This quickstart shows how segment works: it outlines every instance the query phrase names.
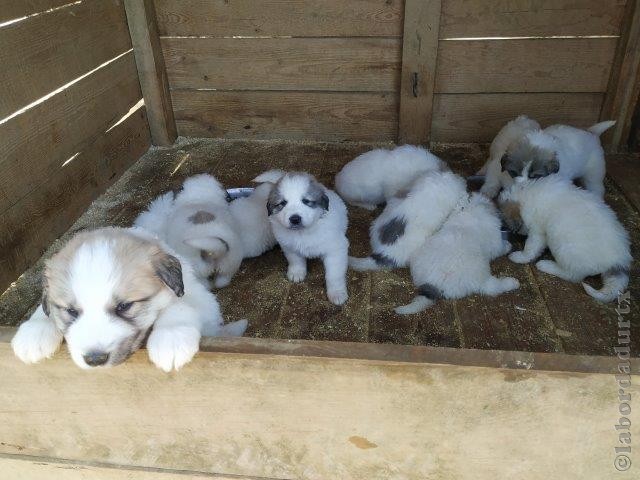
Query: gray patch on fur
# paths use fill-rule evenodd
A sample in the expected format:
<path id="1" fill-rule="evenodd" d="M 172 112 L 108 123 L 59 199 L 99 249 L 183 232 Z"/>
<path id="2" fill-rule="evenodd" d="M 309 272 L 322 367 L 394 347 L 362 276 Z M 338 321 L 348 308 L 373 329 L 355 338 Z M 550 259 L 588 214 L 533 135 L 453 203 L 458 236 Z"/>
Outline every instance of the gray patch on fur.
<path id="1" fill-rule="evenodd" d="M 396 261 L 391 258 L 383 254 L 375 253 L 374 252 L 371 256 L 378 265 L 385 267 L 392 267 L 392 268 L 396 267 Z"/>
<path id="2" fill-rule="evenodd" d="M 395 217 L 385 224 L 382 227 L 379 232 L 379 236 L 380 240 L 383 244 L 390 245 L 394 243 L 404 234 L 406 227 L 406 219 L 399 217 Z"/>
<path id="3" fill-rule="evenodd" d="M 165 253 L 160 260 L 156 262 L 154 266 L 156 275 L 170 288 L 171 288 L 178 297 L 184 296 L 184 288 L 181 265 L 178 259 Z"/>
<path id="4" fill-rule="evenodd" d="M 188 218 L 190 222 L 197 225 L 200 224 L 209 223 L 215 220 L 215 215 L 209 212 L 200 210 Z"/>
<path id="5" fill-rule="evenodd" d="M 420 295 L 426 297 L 427 299 L 434 300 L 441 299 L 443 298 L 443 294 L 441 290 L 433 285 L 428 283 L 423 283 L 425 284 L 420 285 L 417 290 Z"/>
<path id="6" fill-rule="evenodd" d="M 605 272 L 604 276 L 617 276 L 624 275 L 628 276 L 630 272 L 630 271 L 629 267 L 619 266 L 614 266 Z"/>
<path id="7" fill-rule="evenodd" d="M 316 208 L 318 206 L 324 209 L 324 210 L 328 210 L 329 204 L 329 200 L 326 194 L 323 186 L 312 177 L 309 180 L 309 186 L 305 195 L 306 199 L 313 203 L 308 205 L 312 208 Z"/>
<path id="8" fill-rule="evenodd" d="M 279 190 L 279 185 L 276 185 L 271 191 L 268 198 L 267 203 L 267 209 L 268 215 L 272 215 L 273 213 L 277 213 L 283 209 L 285 204 L 281 204 L 284 200 Z"/>
<path id="9" fill-rule="evenodd" d="M 501 162 L 502 170 L 508 172 L 512 178 L 522 175 L 524 169 L 530 161 L 529 178 L 540 178 L 559 172 L 559 162 L 557 158 L 556 152 L 540 148 L 532 145 L 525 139 L 523 140 L 517 143 L 513 149 L 502 157 Z"/>

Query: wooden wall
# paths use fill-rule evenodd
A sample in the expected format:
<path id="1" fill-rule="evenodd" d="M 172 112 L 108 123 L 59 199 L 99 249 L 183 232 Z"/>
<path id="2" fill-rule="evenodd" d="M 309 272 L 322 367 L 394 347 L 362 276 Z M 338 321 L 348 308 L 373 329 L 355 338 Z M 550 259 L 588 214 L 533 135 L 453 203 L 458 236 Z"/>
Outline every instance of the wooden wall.
<path id="1" fill-rule="evenodd" d="M 0 293 L 38 258 L 54 239 L 63 233 L 98 195 L 147 149 L 150 143 L 144 106 L 136 109 L 131 115 L 123 119 L 142 98 L 123 5 L 120 0 L 83 0 L 74 4 L 53 0 L 4 0 L 0 12 L 0 66 L 0 231 Z"/>

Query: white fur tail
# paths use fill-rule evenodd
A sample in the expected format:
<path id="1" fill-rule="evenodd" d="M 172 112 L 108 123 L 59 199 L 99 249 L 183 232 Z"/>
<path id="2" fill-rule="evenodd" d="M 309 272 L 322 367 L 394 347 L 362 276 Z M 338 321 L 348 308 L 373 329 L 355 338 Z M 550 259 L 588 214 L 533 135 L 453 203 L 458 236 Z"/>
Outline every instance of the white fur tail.
<path id="1" fill-rule="evenodd" d="M 602 274 L 603 287 L 599 290 L 598 290 L 583 282 L 583 287 L 588 294 L 597 300 L 604 303 L 614 301 L 620 293 L 621 293 L 626 289 L 629 279 L 629 274 L 627 270 L 623 269 L 613 269 Z"/>
<path id="2" fill-rule="evenodd" d="M 423 311 L 435 303 L 433 300 L 428 298 L 424 296 L 418 295 L 412 301 L 412 302 L 406 305 L 397 307 L 393 310 L 398 314 L 403 315 L 415 314 Z"/>
<path id="3" fill-rule="evenodd" d="M 605 131 L 612 127 L 616 124 L 616 121 L 611 120 L 609 121 L 604 121 L 596 124 L 587 129 L 589 132 L 597 136 L 601 136 Z"/>
<path id="4" fill-rule="evenodd" d="M 286 173 L 284 170 L 274 169 L 264 172 L 253 179 L 252 181 L 256 183 L 277 183 Z"/>
<path id="5" fill-rule="evenodd" d="M 243 335 L 248 325 L 248 321 L 246 319 L 242 319 L 234 322 L 223 325 L 220 331 L 219 336 L 228 337 L 238 337 Z"/>
<path id="6" fill-rule="evenodd" d="M 381 270 L 382 268 L 376 261 L 373 257 L 367 257 L 361 258 L 349 256 L 348 263 L 350 268 L 356 271 L 368 271 Z"/>

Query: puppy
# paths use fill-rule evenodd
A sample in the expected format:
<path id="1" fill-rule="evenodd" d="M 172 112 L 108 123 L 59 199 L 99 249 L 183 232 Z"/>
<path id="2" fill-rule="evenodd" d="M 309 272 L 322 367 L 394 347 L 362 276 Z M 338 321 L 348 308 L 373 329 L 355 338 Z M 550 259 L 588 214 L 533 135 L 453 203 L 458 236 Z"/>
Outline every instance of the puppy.
<path id="1" fill-rule="evenodd" d="M 523 115 L 522 115 L 507 123 L 499 132 L 491 143 L 489 160 L 478 173 L 478 175 L 485 175 L 485 181 L 480 190 L 480 192 L 490 198 L 494 198 L 502 188 L 511 185 L 513 181 L 507 173 L 502 171 L 502 167 L 501 160 L 511 146 L 524 137 L 528 133 L 541 130 L 539 123 Z"/>
<path id="2" fill-rule="evenodd" d="M 235 221 L 238 231 L 243 250 L 243 258 L 247 258 L 256 257 L 273 248 L 277 243 L 274 236 L 265 206 L 267 203 L 273 185 L 269 183 L 262 183 L 256 187 L 250 196 L 237 198 L 230 203 L 229 207 L 231 214 Z"/>
<path id="3" fill-rule="evenodd" d="M 466 183 L 461 177 L 450 172 L 431 171 L 418 178 L 410 188 L 405 197 L 391 197 L 381 214 L 375 219 L 370 228 L 370 241 L 373 253 L 370 257 L 363 258 L 349 257 L 349 266 L 358 271 L 376 270 L 407 266 L 413 253 L 424 243 L 425 239 L 440 228 L 459 202 L 467 201 Z"/>
<path id="4" fill-rule="evenodd" d="M 345 303 L 348 297 L 346 282 L 349 243 L 346 234 L 348 220 L 346 206 L 338 195 L 321 184 L 312 176 L 307 173 L 272 170 L 259 175 L 254 181 L 261 182 L 269 182 L 274 184 L 267 202 L 267 209 L 273 232 L 288 262 L 287 278 L 293 282 L 302 282 L 307 274 L 306 259 L 320 257 L 324 263 L 327 295 L 332 304 L 341 305 Z"/>
<path id="5" fill-rule="evenodd" d="M 572 282 L 579 282 L 588 276 L 601 274 L 603 283 L 601 290 L 596 290 L 583 282 L 583 287 L 589 295 L 603 302 L 613 301 L 628 285 L 631 258 L 628 234 L 617 219 L 614 213 L 597 194 L 580 189 L 567 180 L 556 175 L 536 180 L 521 180 L 501 193 L 499 203 L 507 223 L 513 231 L 528 235 L 524 249 L 510 254 L 508 258 L 517 263 L 527 263 L 536 259 L 548 247 L 555 260 L 539 260 L 535 266 L 541 271 Z"/>
<path id="6" fill-rule="evenodd" d="M 187 260 L 172 251 L 149 233 L 139 229 L 104 228 L 78 234 L 58 253 L 47 262 L 44 273 L 42 302 L 28 321 L 22 324 L 12 341 L 14 352 L 25 363 L 37 362 L 54 354 L 64 337 L 73 360 L 81 369 L 117 365 L 123 362 L 147 340 L 148 355 L 152 362 L 164 371 L 176 370 L 189 362 L 198 350 L 201 335 L 242 335 L 248 322 L 243 320 L 224 326 L 217 299 L 196 276 Z"/>
<path id="7" fill-rule="evenodd" d="M 447 169 L 446 164 L 440 159 L 423 148 L 409 145 L 405 145 L 392 150 L 378 149 L 364 153 L 345 165 L 335 178 L 335 187 L 340 196 L 349 204 L 372 210 L 392 197 L 406 189 L 420 175 L 429 171 Z"/>
<path id="8" fill-rule="evenodd" d="M 494 296 L 519 288 L 518 280 L 511 277 L 499 278 L 491 275 L 490 262 L 494 259 L 508 253 L 511 249 L 511 244 L 502 239 L 501 222 L 497 210 L 488 198 L 480 194 L 472 194 L 466 203 L 459 204 L 438 232 L 427 238 L 425 243 L 411 256 L 409 264 L 412 278 L 418 290 L 418 294 L 410 304 L 395 308 L 397 314 L 410 314 L 417 313 L 434 304 L 436 300 L 441 298 L 452 299 L 461 298 L 476 293 Z"/>

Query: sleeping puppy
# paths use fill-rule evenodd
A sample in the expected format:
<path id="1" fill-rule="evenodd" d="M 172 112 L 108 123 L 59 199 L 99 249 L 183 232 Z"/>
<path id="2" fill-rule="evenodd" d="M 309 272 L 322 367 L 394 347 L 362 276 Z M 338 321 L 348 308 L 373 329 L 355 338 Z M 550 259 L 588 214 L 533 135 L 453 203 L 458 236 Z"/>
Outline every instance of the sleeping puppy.
<path id="1" fill-rule="evenodd" d="M 478 175 L 485 175 L 485 181 L 479 192 L 490 198 L 496 197 L 502 188 L 504 188 L 512 184 L 513 180 L 507 173 L 502 171 L 502 166 L 501 161 L 503 157 L 508 151 L 509 147 L 519 141 L 527 134 L 541 129 L 540 125 L 536 121 L 522 115 L 507 123 L 499 132 L 491 143 L 489 160 L 478 173 Z"/>
<path id="2" fill-rule="evenodd" d="M 274 234 L 288 262 L 287 278 L 296 283 L 304 280 L 307 273 L 306 259 L 320 257 L 324 263 L 327 297 L 332 303 L 338 305 L 344 304 L 348 297 L 346 282 L 346 275 L 349 243 L 346 236 L 347 222 L 347 213 L 346 206 L 338 195 L 325 187 L 308 173 L 271 170 L 260 175 L 253 181 L 262 182 L 269 182 L 274 184 L 267 203 L 267 209 Z"/>
<path id="3" fill-rule="evenodd" d="M 378 149 L 364 153 L 345 165 L 335 178 L 335 187 L 340 196 L 349 204 L 372 210 L 392 197 L 406 189 L 414 181 L 416 177 L 428 171 L 447 169 L 446 164 L 440 159 L 423 148 L 409 145 L 405 145 L 392 150 Z"/>
<path id="4" fill-rule="evenodd" d="M 12 341 L 14 352 L 25 363 L 37 362 L 54 354 L 64 337 L 73 360 L 81 369 L 119 365 L 139 348 L 146 338 L 149 358 L 157 366 L 167 372 L 181 367 L 190 361 L 198 350 L 201 335 L 219 336 L 224 335 L 238 336 L 243 334 L 247 324 L 246 319 L 224 326 L 217 299 L 194 274 L 190 264 L 149 233 L 139 229 L 104 228 L 78 234 L 47 262 L 44 272 L 42 302 L 28 321 L 22 324 Z"/>
<path id="5" fill-rule="evenodd" d="M 565 125 L 554 125 L 540 131 L 530 132 L 510 147 L 500 161 L 503 170 L 512 178 L 516 177 L 535 179 L 554 174 L 569 180 L 579 180 L 584 187 L 601 198 L 604 196 L 604 179 L 606 171 L 604 152 L 599 139 L 600 135 L 616 123 L 612 120 L 595 124 L 586 131 Z"/>
<path id="6" fill-rule="evenodd" d="M 628 234 L 617 219 L 614 213 L 597 194 L 578 188 L 567 180 L 556 175 L 536 180 L 520 180 L 500 195 L 499 203 L 507 224 L 514 232 L 528 235 L 524 249 L 510 254 L 508 258 L 517 263 L 527 263 L 537 259 L 547 246 L 556 261 L 540 260 L 535 265 L 541 271 L 572 282 L 579 282 L 588 276 L 601 274 L 604 287 L 597 290 L 583 282 L 583 287 L 589 295 L 603 302 L 613 301 L 628 285 L 631 258 Z"/>
<path id="7" fill-rule="evenodd" d="M 434 304 L 437 299 L 457 299 L 476 293 L 494 296 L 520 287 L 518 280 L 511 277 L 499 278 L 492 275 L 489 262 L 498 257 L 507 254 L 511 249 L 510 243 L 502 239 L 500 218 L 492 202 L 483 195 L 474 192 L 466 203 L 460 203 L 438 232 L 427 238 L 425 243 L 412 255 L 409 263 L 413 283 L 417 286 L 418 294 L 410 304 L 394 309 L 399 314 L 410 314 L 417 313 Z"/>
<path id="8" fill-rule="evenodd" d="M 407 267 L 410 258 L 426 239 L 440 228 L 459 202 L 464 202 L 467 197 L 465 181 L 461 177 L 450 172 L 431 171 L 418 178 L 410 188 L 405 197 L 391 197 L 381 214 L 375 219 L 370 228 L 370 241 L 373 253 L 370 257 L 363 258 L 349 257 L 349 266 L 356 271 L 378 270 L 388 268 Z"/>

